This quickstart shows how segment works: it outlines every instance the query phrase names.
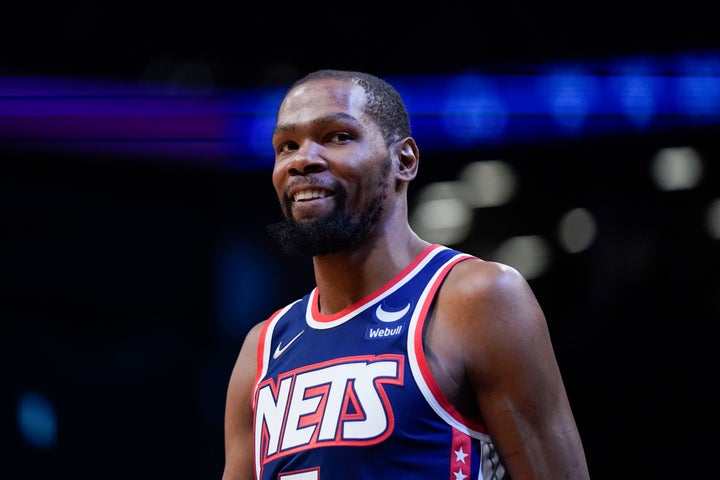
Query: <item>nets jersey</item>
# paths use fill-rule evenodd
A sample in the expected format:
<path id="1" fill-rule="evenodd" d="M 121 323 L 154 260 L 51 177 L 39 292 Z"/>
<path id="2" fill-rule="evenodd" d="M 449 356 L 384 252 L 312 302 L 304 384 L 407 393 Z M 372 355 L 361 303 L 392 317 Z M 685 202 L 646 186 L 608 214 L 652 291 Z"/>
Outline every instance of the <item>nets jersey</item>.
<path id="1" fill-rule="evenodd" d="M 325 315 L 319 312 L 317 289 L 272 314 L 261 335 L 258 352 L 258 369 L 253 401 L 255 477 L 259 480 L 414 479 L 451 480 L 492 480 L 505 478 L 505 470 L 483 426 L 464 419 L 445 399 L 432 377 L 423 350 L 421 333 L 433 299 L 444 278 L 454 265 L 472 256 L 438 245 L 432 245 L 386 285 L 364 299 L 335 314 Z"/>

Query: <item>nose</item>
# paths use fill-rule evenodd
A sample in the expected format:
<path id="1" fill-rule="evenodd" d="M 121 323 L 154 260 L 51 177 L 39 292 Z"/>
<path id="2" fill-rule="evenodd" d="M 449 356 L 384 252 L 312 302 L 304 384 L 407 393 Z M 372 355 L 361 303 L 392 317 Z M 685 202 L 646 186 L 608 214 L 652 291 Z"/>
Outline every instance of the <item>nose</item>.
<path id="1" fill-rule="evenodd" d="M 287 170 L 290 175 L 304 175 L 321 171 L 326 168 L 326 163 L 319 153 L 321 146 L 313 142 L 308 142 L 297 149 L 287 164 Z"/>

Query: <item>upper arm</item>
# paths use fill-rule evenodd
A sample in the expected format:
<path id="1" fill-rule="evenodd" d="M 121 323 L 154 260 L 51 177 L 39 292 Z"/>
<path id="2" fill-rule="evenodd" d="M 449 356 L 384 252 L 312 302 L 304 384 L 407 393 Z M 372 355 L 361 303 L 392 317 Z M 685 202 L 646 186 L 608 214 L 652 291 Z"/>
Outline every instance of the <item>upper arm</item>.
<path id="1" fill-rule="evenodd" d="M 257 370 L 257 360 L 258 342 L 264 322 L 254 326 L 247 335 L 244 341 L 230 377 L 227 390 L 224 422 L 225 450 L 225 465 L 222 480 L 242 480 L 254 478 L 253 421 L 252 399 Z"/>
<path id="2" fill-rule="evenodd" d="M 457 319 L 447 325 L 456 332 L 454 336 L 461 345 L 462 365 L 479 413 L 505 464 L 513 478 L 583 479 L 588 477 L 583 449 L 556 359 L 544 314 L 530 287 L 516 269 L 492 262 L 471 261 L 458 264 L 445 304 Z"/>

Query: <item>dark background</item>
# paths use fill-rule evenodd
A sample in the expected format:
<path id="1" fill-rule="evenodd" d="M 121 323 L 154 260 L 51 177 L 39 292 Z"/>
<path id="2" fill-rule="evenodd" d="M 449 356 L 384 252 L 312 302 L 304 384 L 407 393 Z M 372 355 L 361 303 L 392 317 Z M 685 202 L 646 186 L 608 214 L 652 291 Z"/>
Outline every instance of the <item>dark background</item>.
<path id="1" fill-rule="evenodd" d="M 247 169 L 145 158 L 23 148 L 6 138 L 0 147 L 0 194 L 3 231 L 0 259 L 2 302 L 0 417 L 5 448 L 0 474 L 4 479 L 85 478 L 220 478 L 223 464 L 223 414 L 226 383 L 246 329 L 314 285 L 309 261 L 280 255 L 266 236 L 264 228 L 277 214 L 268 168 Z M 702 230 L 703 207 L 720 195 L 718 129 L 706 127 L 522 145 L 505 144 L 468 151 L 435 152 L 426 156 L 414 191 L 427 182 L 453 178 L 469 160 L 501 158 L 516 167 L 524 187 L 513 203 L 482 214 L 475 237 L 552 231 L 561 213 L 581 204 L 595 211 L 601 232 L 591 249 L 573 256 L 556 253 L 552 269 L 531 283 L 544 307 L 594 478 L 695 478 L 710 467 L 717 401 L 714 326 L 720 314 L 719 245 Z M 0 75 L 68 76 L 82 78 L 167 81 L 226 88 L 285 85 L 301 74 L 319 67 L 353 68 L 388 76 L 526 67 L 564 59 L 587 59 L 717 48 L 720 38 L 712 9 L 697 1 L 663 6 L 630 2 L 436 5 L 424 12 L 415 5 L 393 7 L 367 4 L 147 5 L 113 2 L 44 5 L 28 4 L 3 7 L 0 42 Z M 661 193 L 648 180 L 649 163 L 659 147 L 693 145 L 705 161 L 704 181 L 693 191 Z M 48 448 L 27 444 L 18 426 L 18 404 L 27 391 L 50 400 L 57 418 L 57 442 Z M 206 67 L 180 75 L 178 66 L 190 63 Z"/>

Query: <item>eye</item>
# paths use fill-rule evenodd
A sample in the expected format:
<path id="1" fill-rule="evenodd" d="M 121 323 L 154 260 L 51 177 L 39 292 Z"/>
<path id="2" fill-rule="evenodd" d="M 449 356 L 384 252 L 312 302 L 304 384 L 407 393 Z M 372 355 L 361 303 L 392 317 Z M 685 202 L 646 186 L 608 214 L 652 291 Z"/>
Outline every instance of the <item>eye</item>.
<path id="1" fill-rule="evenodd" d="M 337 132 L 332 134 L 327 138 L 327 142 L 336 143 L 340 143 L 348 141 L 352 139 L 352 135 L 346 132 Z"/>
<path id="2" fill-rule="evenodd" d="M 284 142 L 277 147 L 277 153 L 286 153 L 297 150 L 299 148 L 298 147 L 297 143 L 293 142 Z"/>

